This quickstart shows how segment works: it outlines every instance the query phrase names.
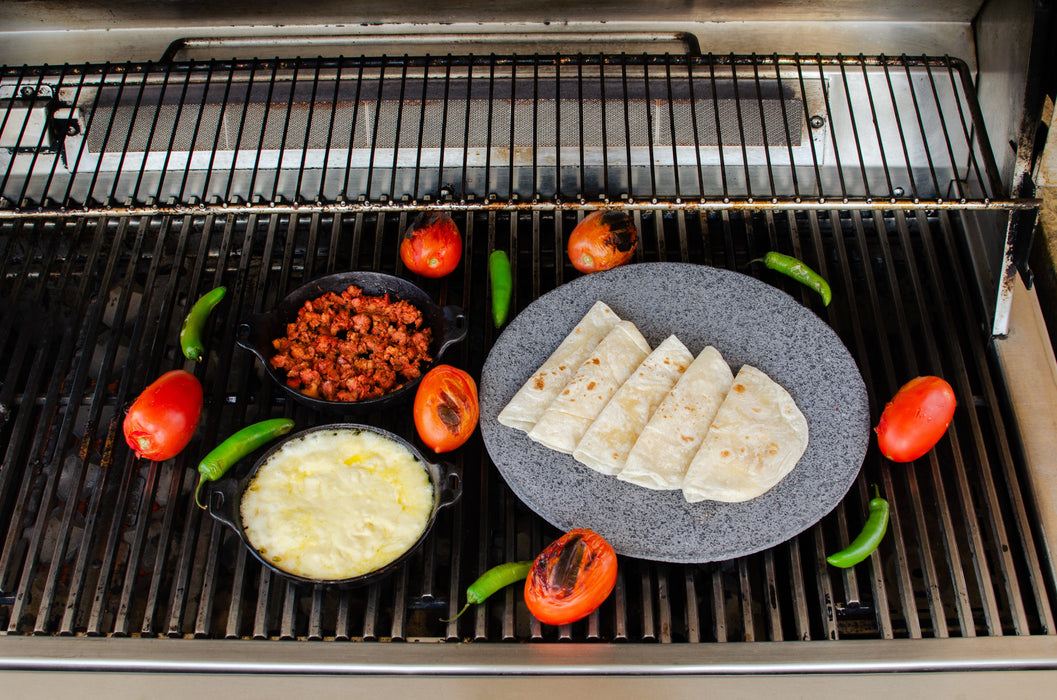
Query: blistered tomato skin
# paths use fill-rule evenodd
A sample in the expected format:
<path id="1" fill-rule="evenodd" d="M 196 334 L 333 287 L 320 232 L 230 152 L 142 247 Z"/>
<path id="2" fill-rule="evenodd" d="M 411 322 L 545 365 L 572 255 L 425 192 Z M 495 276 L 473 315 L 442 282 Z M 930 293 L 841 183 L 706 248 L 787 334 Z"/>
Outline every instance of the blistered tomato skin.
<path id="1" fill-rule="evenodd" d="M 567 250 L 570 261 L 577 270 L 584 273 L 591 273 L 610 269 L 625 264 L 633 258 L 638 239 L 637 230 L 629 213 L 619 211 L 604 210 L 593 212 L 584 218 L 574 229 L 570 235 Z"/>
<path id="2" fill-rule="evenodd" d="M 410 225 L 402 238 L 399 251 L 403 263 L 410 271 L 428 278 L 439 278 L 451 273 L 457 266 L 461 258 L 463 245 L 460 232 L 450 215 L 445 212 L 422 212 Z"/>
<path id="3" fill-rule="evenodd" d="M 544 549 L 535 560 L 525 583 L 524 599 L 529 610 L 541 623 L 555 625 L 569 624 L 587 616 L 601 605 L 614 589 L 617 575 L 617 557 L 614 550 L 601 535 L 586 529 L 576 529 L 567 533 Z"/>
<path id="4" fill-rule="evenodd" d="M 129 408 L 123 423 L 123 433 L 127 443 L 139 458 L 161 461 L 174 457 L 189 443 L 197 427 L 202 407 L 203 393 L 200 383 L 194 375 L 182 370 L 175 370 L 165 373 L 144 390 Z"/>
<path id="5" fill-rule="evenodd" d="M 956 406 L 955 393 L 949 384 L 941 378 L 933 376 L 922 376 L 911 380 L 903 386 L 886 406 L 875 430 L 881 452 L 889 460 L 900 463 L 912 461 L 921 457 L 934 447 L 946 431 L 953 417 Z"/>
<path id="6" fill-rule="evenodd" d="M 438 365 L 423 377 L 417 389 L 413 409 L 413 416 L 417 432 L 424 443 L 437 453 L 449 452 L 463 445 L 473 433 L 479 419 L 479 403 L 476 383 L 467 372 L 449 365 Z"/>

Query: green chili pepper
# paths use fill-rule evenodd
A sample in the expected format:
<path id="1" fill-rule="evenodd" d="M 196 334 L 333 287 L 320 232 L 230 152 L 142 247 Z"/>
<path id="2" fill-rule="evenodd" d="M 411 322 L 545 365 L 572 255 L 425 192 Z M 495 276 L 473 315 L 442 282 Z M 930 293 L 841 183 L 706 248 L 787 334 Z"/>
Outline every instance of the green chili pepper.
<path id="1" fill-rule="evenodd" d="M 827 557 L 827 562 L 836 567 L 847 568 L 855 565 L 862 561 L 876 549 L 883 538 L 886 531 L 889 518 L 889 503 L 879 495 L 879 488 L 874 484 L 875 497 L 869 501 L 869 515 L 862 531 L 847 548 Z"/>
<path id="2" fill-rule="evenodd" d="M 192 307 L 185 318 L 182 325 L 179 338 L 183 355 L 188 359 L 199 362 L 203 359 L 205 351 L 204 344 L 201 337 L 205 322 L 212 310 L 224 297 L 226 293 L 226 287 L 220 286 L 202 296 Z"/>
<path id="3" fill-rule="evenodd" d="M 289 432 L 294 425 L 294 420 L 286 418 L 279 418 L 257 422 L 238 431 L 225 440 L 204 457 L 198 466 L 200 477 L 195 492 L 195 499 L 200 508 L 206 508 L 199 500 L 200 489 L 206 481 L 214 481 L 222 477 L 233 464 L 275 438 Z"/>
<path id="4" fill-rule="evenodd" d="M 512 273 L 510 259 L 505 251 L 497 250 L 489 256 L 489 274 L 491 282 L 492 300 L 492 311 L 495 327 L 499 328 L 506 321 L 510 305 L 512 290 Z"/>
<path id="5" fill-rule="evenodd" d="M 756 259 L 750 262 L 763 262 L 767 268 L 784 274 L 817 291 L 821 296 L 826 307 L 831 303 L 832 293 L 828 282 L 817 273 L 797 258 L 776 252 L 770 251 L 762 258 Z"/>
<path id="6" fill-rule="evenodd" d="M 496 566 L 484 573 L 467 588 L 467 600 L 466 604 L 455 617 L 441 621 L 448 622 L 456 620 L 473 604 L 479 604 L 483 602 L 494 593 L 509 585 L 525 579 L 528 575 L 533 565 L 533 561 L 519 561 Z"/>

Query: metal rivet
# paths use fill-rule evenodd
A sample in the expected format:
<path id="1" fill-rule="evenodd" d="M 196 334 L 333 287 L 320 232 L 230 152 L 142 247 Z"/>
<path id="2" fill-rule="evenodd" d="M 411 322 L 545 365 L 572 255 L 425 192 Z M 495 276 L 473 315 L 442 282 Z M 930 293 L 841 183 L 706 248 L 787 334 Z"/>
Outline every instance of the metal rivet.
<path id="1" fill-rule="evenodd" d="M 825 119 L 820 115 L 812 115 L 809 120 L 809 126 L 814 129 L 818 129 L 822 127 L 825 123 Z"/>

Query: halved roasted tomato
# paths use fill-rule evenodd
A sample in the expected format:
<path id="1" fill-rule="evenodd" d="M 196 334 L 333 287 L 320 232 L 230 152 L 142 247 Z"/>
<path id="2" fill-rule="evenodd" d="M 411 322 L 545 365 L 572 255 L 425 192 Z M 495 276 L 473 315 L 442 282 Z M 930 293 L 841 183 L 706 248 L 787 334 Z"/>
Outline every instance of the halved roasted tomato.
<path id="1" fill-rule="evenodd" d="M 423 212 L 417 216 L 405 232 L 399 250 L 404 265 L 412 272 L 430 278 L 439 278 L 451 273 L 457 266 L 460 261 L 463 247 L 460 232 L 449 214 L 445 212 Z"/>
<path id="2" fill-rule="evenodd" d="M 450 365 L 437 365 L 422 378 L 416 393 L 413 409 L 413 416 L 417 431 L 423 442 L 435 452 L 440 453 L 454 450 L 466 442 L 475 429 L 479 415 L 479 407 L 476 383 L 468 373 Z"/>
<path id="3" fill-rule="evenodd" d="M 629 262 L 633 257 L 638 238 L 637 230 L 630 215 L 626 212 L 610 210 L 601 210 L 589 214 L 575 227 L 570 235 L 567 248 L 569 258 L 574 267 L 581 272 L 589 273 L 610 269 Z"/>
<path id="4" fill-rule="evenodd" d="M 545 548 L 537 557 L 526 580 L 524 598 L 529 610 L 541 623 L 555 625 L 572 623 L 585 617 L 601 605 L 614 589 L 617 573 L 617 557 L 614 550 L 601 535 L 586 529 L 573 529 Z"/>

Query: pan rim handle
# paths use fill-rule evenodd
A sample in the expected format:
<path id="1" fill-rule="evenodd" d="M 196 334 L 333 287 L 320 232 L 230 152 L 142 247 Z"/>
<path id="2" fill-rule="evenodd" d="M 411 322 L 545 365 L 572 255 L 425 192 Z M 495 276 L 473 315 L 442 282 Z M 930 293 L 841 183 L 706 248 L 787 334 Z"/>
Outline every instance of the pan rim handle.
<path id="1" fill-rule="evenodd" d="M 238 532 L 238 527 L 235 521 L 235 509 L 237 501 L 236 495 L 239 483 L 233 479 L 229 478 L 205 484 L 208 491 L 206 506 L 210 515 L 233 530 Z"/>
<path id="2" fill-rule="evenodd" d="M 468 318 L 464 310 L 458 306 L 450 305 L 442 308 L 445 321 L 445 336 L 438 350 L 438 356 L 444 353 L 453 344 L 463 341 L 467 337 L 469 328 Z"/>
<path id="3" fill-rule="evenodd" d="M 461 496 L 463 487 L 461 473 L 452 465 L 446 462 L 441 464 L 442 473 L 439 480 L 440 490 L 440 494 L 437 506 L 438 510 L 445 507 L 450 506 L 457 502 Z"/>
<path id="4" fill-rule="evenodd" d="M 270 314 L 260 313 L 253 313 L 246 319 L 240 322 L 236 327 L 235 340 L 238 345 L 254 354 L 263 361 L 267 359 L 255 336 L 260 328 L 262 322 L 269 318 Z"/>

